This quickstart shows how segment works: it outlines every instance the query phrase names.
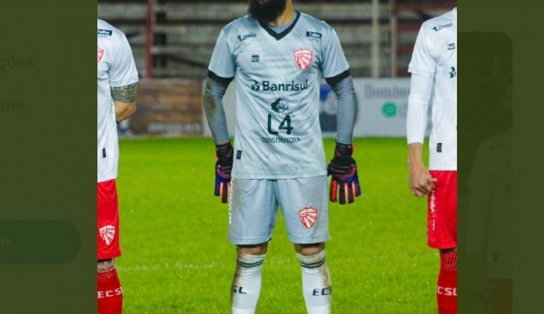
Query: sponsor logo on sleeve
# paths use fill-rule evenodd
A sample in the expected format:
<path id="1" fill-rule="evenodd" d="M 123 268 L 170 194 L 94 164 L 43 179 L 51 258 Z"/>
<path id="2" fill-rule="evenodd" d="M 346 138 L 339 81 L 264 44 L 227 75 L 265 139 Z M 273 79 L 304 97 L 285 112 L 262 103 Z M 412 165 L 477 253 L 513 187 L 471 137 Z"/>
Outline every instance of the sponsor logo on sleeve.
<path id="1" fill-rule="evenodd" d="M 449 28 L 453 26 L 453 23 L 450 22 L 450 23 L 439 25 L 432 27 L 432 31 L 433 30 L 436 32 L 438 32 L 444 29 Z"/>
<path id="2" fill-rule="evenodd" d="M 97 35 L 100 37 L 107 37 L 112 36 L 112 30 L 102 29 L 97 29 Z"/>
<path id="3" fill-rule="evenodd" d="M 316 39 L 320 40 L 322 38 L 322 34 L 318 32 L 308 31 L 306 33 L 306 37 L 310 38 L 311 39 Z"/>
<path id="4" fill-rule="evenodd" d="M 449 43 L 448 46 L 448 50 L 455 50 L 456 48 L 456 44 L 454 43 Z"/>
<path id="5" fill-rule="evenodd" d="M 255 38 L 258 36 L 254 33 L 249 33 L 251 34 L 244 34 L 238 35 L 238 39 L 240 42 L 250 38 Z"/>

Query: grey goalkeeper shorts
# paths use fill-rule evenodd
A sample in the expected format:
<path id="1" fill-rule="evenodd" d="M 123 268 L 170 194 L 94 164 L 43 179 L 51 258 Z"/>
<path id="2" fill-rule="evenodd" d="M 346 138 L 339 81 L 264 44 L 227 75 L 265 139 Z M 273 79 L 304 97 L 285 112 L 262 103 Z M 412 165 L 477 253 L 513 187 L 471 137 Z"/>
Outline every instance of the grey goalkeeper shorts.
<path id="1" fill-rule="evenodd" d="M 328 221 L 328 211 L 327 176 L 322 176 L 304 178 L 271 180 L 267 179 L 237 179 L 233 178 L 229 211 L 229 241 L 238 245 L 254 245 L 268 242 L 271 238 L 276 221 L 278 209 L 280 207 L 286 224 L 289 240 L 294 243 L 303 244 L 319 243 L 329 240 Z"/>

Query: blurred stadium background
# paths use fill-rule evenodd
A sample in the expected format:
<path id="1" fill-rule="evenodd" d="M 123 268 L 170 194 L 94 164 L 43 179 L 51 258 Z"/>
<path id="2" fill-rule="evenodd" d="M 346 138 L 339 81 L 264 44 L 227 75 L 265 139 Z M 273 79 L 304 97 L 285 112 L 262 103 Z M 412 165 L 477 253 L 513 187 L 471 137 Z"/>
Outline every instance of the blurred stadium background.
<path id="1" fill-rule="evenodd" d="M 247 1 L 207 0 L 98 0 L 98 16 L 125 32 L 131 44 L 139 72 L 143 78 L 138 99 L 139 110 L 129 124 L 122 125 L 123 133 L 145 135 L 209 135 L 203 119 L 200 96 L 202 84 L 216 39 L 222 27 L 232 20 L 247 13 Z M 404 128 L 403 120 L 406 106 L 393 96 L 404 100 L 407 92 L 407 68 L 418 29 L 423 21 L 443 13 L 455 6 L 455 0 L 339 0 L 335 1 L 313 0 L 294 0 L 296 8 L 326 21 L 336 29 L 355 78 L 380 79 L 381 96 L 377 104 L 366 104 L 360 94 L 361 105 L 374 106 L 369 108 L 361 108 L 368 112 L 376 111 L 376 118 L 387 117 L 380 123 L 390 125 L 384 130 L 356 130 L 356 136 L 401 136 Z M 322 91 L 322 125 L 333 119 L 334 109 L 327 105 L 327 88 Z M 362 94 L 367 85 L 361 83 L 357 93 Z M 370 125 L 361 119 L 362 128 Z M 227 97 L 227 106 L 231 98 Z"/>
<path id="2" fill-rule="evenodd" d="M 212 196 L 214 154 L 201 103 L 202 86 L 215 41 L 222 27 L 233 19 L 246 14 L 247 1 L 204 0 L 194 1 L 156 0 L 98 0 L 98 16 L 125 32 L 131 44 L 139 72 L 142 78 L 138 96 L 138 111 L 129 123 L 121 124 L 121 154 L 119 184 L 123 256 L 118 263 L 125 296 L 125 313 L 228 313 L 230 284 L 235 260 L 234 248 L 226 241 L 228 209 Z M 335 288 L 333 312 L 342 314 L 375 313 L 436 313 L 434 286 L 438 269 L 438 254 L 426 247 L 426 200 L 411 197 L 407 185 L 405 126 L 406 102 L 409 90 L 407 67 L 418 30 L 423 21 L 448 11 L 456 4 L 453 0 L 402 0 L 390 1 L 352 0 L 328 1 L 294 0 L 296 8 L 326 21 L 336 29 L 352 69 L 359 105 L 355 133 L 356 157 L 364 195 L 352 206 L 330 205 L 331 242 L 327 244 L 330 267 Z M 299 268 L 280 216 L 265 264 L 263 288 L 257 313 L 304 313 Z M 335 132 L 335 98 L 324 83 L 321 89 L 321 124 L 326 138 Z M 230 128 L 233 124 L 234 95 L 230 91 L 225 97 Z M 335 140 L 325 138 L 327 158 L 331 157 Z"/>

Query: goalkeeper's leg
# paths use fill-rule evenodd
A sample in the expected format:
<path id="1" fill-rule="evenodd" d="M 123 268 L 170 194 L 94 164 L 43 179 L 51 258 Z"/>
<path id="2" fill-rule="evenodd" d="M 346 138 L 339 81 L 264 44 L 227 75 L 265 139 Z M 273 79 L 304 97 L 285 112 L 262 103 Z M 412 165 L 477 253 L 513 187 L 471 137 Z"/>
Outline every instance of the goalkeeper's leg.
<path id="1" fill-rule="evenodd" d="M 327 178 L 323 176 L 278 180 L 279 198 L 290 241 L 295 244 L 295 248 L 302 272 L 303 291 L 307 312 L 311 314 L 330 314 L 332 295 L 330 275 L 325 259 L 324 242 L 329 241 L 327 195 Z"/>
<path id="2" fill-rule="evenodd" d="M 325 248 L 324 243 L 319 243 L 315 244 L 296 244 L 295 248 L 297 252 L 297 257 L 301 265 L 303 286 L 303 293 L 308 314 L 326 314 L 330 313 L 331 309 L 332 293 L 330 273 L 326 263 Z"/>
<path id="3" fill-rule="evenodd" d="M 243 246 L 239 245 L 237 248 L 237 263 L 232 285 L 231 295 L 232 299 L 232 314 L 254 314 L 260 294 L 261 288 L 262 265 L 267 251 L 268 243 L 258 245 L 250 246 Z"/>
<path id="4" fill-rule="evenodd" d="M 255 312 L 261 289 L 261 280 L 262 266 L 275 223 L 277 215 L 276 180 L 244 179 L 233 178 L 232 183 L 232 191 L 229 215 L 229 241 L 237 245 L 237 264 L 231 292 L 232 296 L 232 314 L 251 314 Z"/>

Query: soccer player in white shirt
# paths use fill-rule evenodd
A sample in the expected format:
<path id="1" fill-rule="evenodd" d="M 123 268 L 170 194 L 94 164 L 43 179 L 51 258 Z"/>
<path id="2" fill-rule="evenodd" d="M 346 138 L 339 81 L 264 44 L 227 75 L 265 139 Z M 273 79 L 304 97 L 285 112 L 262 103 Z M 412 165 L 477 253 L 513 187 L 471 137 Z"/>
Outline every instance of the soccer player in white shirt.
<path id="1" fill-rule="evenodd" d="M 440 250 L 440 271 L 437 283 L 437 300 L 439 314 L 457 313 L 457 46 L 457 8 L 451 11 L 423 23 L 418 35 L 409 69 L 411 75 L 411 87 L 408 105 L 407 136 L 409 151 L 410 188 L 413 194 L 419 197 L 428 195 L 428 246 Z M 432 129 L 429 142 L 430 156 L 429 169 L 424 164 L 422 158 L 422 148 L 427 122 L 427 109 L 432 102 Z"/>
<path id="2" fill-rule="evenodd" d="M 118 157 L 119 153 L 116 122 L 124 120 L 131 116 L 135 110 L 136 92 L 139 79 L 129 43 L 123 33 L 102 20 L 97 20 L 97 152 L 97 295 L 97 305 L 99 314 L 122 314 L 122 303 L 123 295 L 121 285 L 115 268 L 114 259 L 121 255 L 119 243 L 119 217 L 117 192 L 115 182 L 118 170 Z"/>
<path id="3" fill-rule="evenodd" d="M 329 165 L 328 172 L 332 177 L 330 200 L 351 204 L 360 191 L 355 162 L 352 157 L 352 136 L 356 105 L 352 80 L 347 62 L 334 29 L 324 22 L 293 9 L 292 0 L 249 0 L 249 15 L 233 21 L 222 30 L 212 55 L 203 99 L 207 117 L 216 145 L 217 160 L 215 193 L 224 203 L 229 200 L 231 174 L 232 169 L 232 194 L 230 200 L 229 241 L 237 245 L 237 266 L 232 287 L 232 313 L 237 314 L 254 314 L 260 293 L 262 266 L 276 219 L 278 207 L 282 209 L 290 240 L 294 244 L 302 270 L 303 292 L 308 313 L 315 314 L 329 313 L 331 306 L 331 281 L 325 258 L 324 242 L 328 240 L 327 171 L 319 122 L 319 88 L 322 75 L 338 95 L 338 132 L 335 156 Z M 237 92 L 237 122 L 234 148 L 230 143 L 222 101 L 227 86 L 235 77 Z"/>

